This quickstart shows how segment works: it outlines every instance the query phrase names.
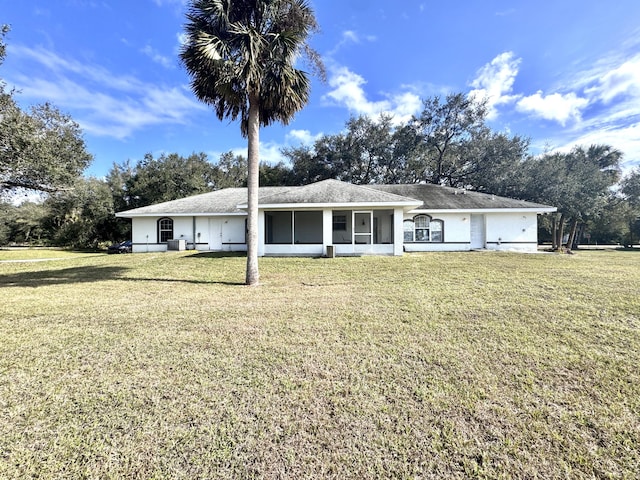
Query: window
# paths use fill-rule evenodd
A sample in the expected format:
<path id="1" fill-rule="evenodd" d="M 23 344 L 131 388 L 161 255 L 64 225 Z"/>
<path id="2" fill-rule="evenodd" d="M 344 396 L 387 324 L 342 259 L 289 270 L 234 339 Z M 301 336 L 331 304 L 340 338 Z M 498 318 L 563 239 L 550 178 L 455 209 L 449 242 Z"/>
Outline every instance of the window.
<path id="1" fill-rule="evenodd" d="M 443 220 L 432 220 L 430 216 L 426 215 L 416 215 L 413 220 L 409 219 L 403 221 L 404 229 L 404 242 L 418 242 L 422 243 L 431 242 L 443 242 Z"/>
<path id="2" fill-rule="evenodd" d="M 430 242 L 443 242 L 443 220 L 430 220 Z"/>
<path id="3" fill-rule="evenodd" d="M 347 216 L 345 215 L 333 215 L 333 231 L 346 231 L 347 229 Z"/>
<path id="4" fill-rule="evenodd" d="M 169 240 L 173 238 L 173 220 L 169 218 L 163 218 L 158 221 L 158 243 L 165 243 Z"/>
<path id="5" fill-rule="evenodd" d="M 414 224 L 413 220 L 407 219 L 409 220 L 404 220 L 403 224 L 404 236 L 404 242 L 413 242 L 414 240 Z"/>
<path id="6" fill-rule="evenodd" d="M 423 215 L 414 218 L 414 242 L 426 242 L 430 241 L 429 229 L 430 223 L 430 217 Z"/>

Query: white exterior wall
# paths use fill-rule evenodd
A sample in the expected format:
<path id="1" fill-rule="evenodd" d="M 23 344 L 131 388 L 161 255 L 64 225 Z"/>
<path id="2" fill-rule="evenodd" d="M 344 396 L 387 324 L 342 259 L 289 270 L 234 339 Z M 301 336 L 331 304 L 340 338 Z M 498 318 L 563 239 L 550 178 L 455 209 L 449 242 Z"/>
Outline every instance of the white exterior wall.
<path id="1" fill-rule="evenodd" d="M 223 251 L 246 251 L 246 216 L 231 216 L 227 217 L 221 217 L 222 221 L 222 233 L 221 238 Z"/>
<path id="2" fill-rule="evenodd" d="M 208 217 L 196 217 L 195 230 L 196 234 L 195 243 L 196 241 L 195 248 L 200 251 L 208 249 L 209 237 L 209 221 Z"/>
<path id="3" fill-rule="evenodd" d="M 174 217 L 173 220 L 174 233 L 173 238 L 176 239 L 184 239 L 186 242 L 188 250 L 193 248 L 194 235 L 193 234 L 193 217 Z"/>
<path id="4" fill-rule="evenodd" d="M 487 249 L 498 250 L 537 251 L 537 215 L 535 212 L 529 213 L 521 213 L 494 213 L 486 215 L 486 235 Z"/>
<path id="5" fill-rule="evenodd" d="M 484 213 L 486 245 L 486 249 L 498 250 L 537 251 L 537 212 L 513 212 L 497 213 Z M 404 213 L 404 219 L 411 219 L 418 214 L 428 214 L 433 219 L 444 220 L 444 243 L 406 243 L 404 249 L 408 252 L 435 251 L 458 251 L 471 250 L 471 213 L 434 214 L 424 211 Z"/>
<path id="6" fill-rule="evenodd" d="M 405 213 L 399 208 L 394 210 L 393 244 L 334 244 L 332 228 L 333 209 L 323 209 L 323 243 L 304 245 L 265 245 L 265 218 L 263 210 L 259 212 L 258 252 L 260 256 L 269 255 L 310 255 L 317 256 L 326 255 L 326 245 L 334 245 L 336 255 L 371 254 L 402 255 L 402 251 L 411 252 L 436 251 L 464 251 L 470 249 L 470 213 L 431 213 L 427 211 L 414 211 Z M 531 212 L 494 212 L 484 213 L 486 229 L 486 249 L 497 250 L 537 251 L 537 212 Z M 229 215 L 227 216 L 207 216 L 195 217 L 195 249 L 202 251 L 246 251 L 245 226 L 246 215 Z M 443 220 L 444 243 L 403 243 L 403 220 L 410 219 L 419 214 L 428 214 L 433 220 Z M 137 217 L 132 219 L 132 235 L 133 249 L 134 253 L 167 251 L 167 244 L 157 244 L 157 222 L 161 217 Z M 194 236 L 194 216 L 170 217 L 174 222 L 174 238 L 187 240 L 187 248 L 193 248 Z"/>
<path id="7" fill-rule="evenodd" d="M 166 251 L 167 247 L 166 244 L 157 244 L 157 222 L 160 217 L 141 217 L 132 219 L 132 251 L 135 253 L 151 252 Z"/>
<path id="8" fill-rule="evenodd" d="M 193 249 L 195 240 L 195 248 L 200 251 L 246 251 L 245 236 L 245 216 L 217 216 L 195 217 L 195 238 L 194 234 L 194 217 L 190 216 L 178 217 L 166 217 L 140 217 L 132 218 L 132 232 L 133 252 L 138 253 L 167 251 L 167 245 L 157 243 L 158 237 L 157 227 L 159 218 L 169 218 L 173 219 L 174 239 L 185 239 L 188 249 Z"/>
<path id="9" fill-rule="evenodd" d="M 430 213 L 426 211 L 412 211 L 403 215 L 403 220 L 409 219 L 413 219 L 416 215 L 423 214 L 429 215 L 434 220 L 442 220 L 444 240 L 442 243 L 431 242 L 419 243 L 404 243 L 404 251 L 409 252 L 444 251 L 465 251 L 470 250 L 470 213 Z M 400 237 L 403 241 L 403 226 L 400 224 Z"/>

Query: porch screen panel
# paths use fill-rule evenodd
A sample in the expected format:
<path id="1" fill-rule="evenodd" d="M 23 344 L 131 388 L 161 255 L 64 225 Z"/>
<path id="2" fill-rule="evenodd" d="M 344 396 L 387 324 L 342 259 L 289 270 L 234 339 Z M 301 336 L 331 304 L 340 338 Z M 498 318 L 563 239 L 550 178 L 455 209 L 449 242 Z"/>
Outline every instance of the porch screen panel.
<path id="1" fill-rule="evenodd" d="M 322 211 L 298 211 L 294 213 L 294 242 L 297 244 L 323 244 L 323 215 Z"/>
<path id="2" fill-rule="evenodd" d="M 265 244 L 291 244 L 293 239 L 292 230 L 292 211 L 267 211 L 265 214 L 265 221 L 266 225 L 265 232 Z"/>
<path id="3" fill-rule="evenodd" d="M 333 211 L 332 232 L 332 239 L 334 244 L 350 244 L 352 240 L 351 223 L 351 211 Z"/>

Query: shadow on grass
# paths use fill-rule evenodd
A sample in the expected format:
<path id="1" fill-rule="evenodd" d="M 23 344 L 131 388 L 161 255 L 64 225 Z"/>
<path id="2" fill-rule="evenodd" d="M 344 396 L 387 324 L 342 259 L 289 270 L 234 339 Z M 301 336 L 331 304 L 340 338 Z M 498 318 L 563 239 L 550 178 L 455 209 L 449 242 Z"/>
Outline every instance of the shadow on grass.
<path id="1" fill-rule="evenodd" d="M 5 275 L 0 275 L 0 287 L 37 287 L 61 284 L 83 283 L 122 279 L 121 274 L 128 269 L 121 267 L 108 267 L 75 267 L 56 270 L 49 270 L 30 272 L 24 272 Z"/>
<path id="2" fill-rule="evenodd" d="M 233 258 L 246 257 L 246 252 L 200 252 L 202 253 L 197 253 L 184 257 L 186 259 L 204 259 L 209 258 L 213 259 L 226 258 Z"/>
<path id="3" fill-rule="evenodd" d="M 129 277 L 123 275 L 129 268 L 106 266 L 104 267 L 79 267 L 31 272 L 24 272 L 5 275 L 0 275 L 0 287 L 40 287 L 53 285 L 85 283 L 112 280 L 127 282 L 135 282 L 184 283 L 210 285 L 244 286 L 245 284 L 240 282 L 195 280 L 174 278 L 151 278 Z"/>
<path id="4" fill-rule="evenodd" d="M 246 284 L 241 282 L 219 281 L 192 280 L 188 279 L 166 278 L 153 278 L 131 277 L 124 277 L 117 279 L 122 281 L 141 282 L 175 283 L 184 283 L 200 285 L 215 285 L 238 286 L 245 286 Z"/>

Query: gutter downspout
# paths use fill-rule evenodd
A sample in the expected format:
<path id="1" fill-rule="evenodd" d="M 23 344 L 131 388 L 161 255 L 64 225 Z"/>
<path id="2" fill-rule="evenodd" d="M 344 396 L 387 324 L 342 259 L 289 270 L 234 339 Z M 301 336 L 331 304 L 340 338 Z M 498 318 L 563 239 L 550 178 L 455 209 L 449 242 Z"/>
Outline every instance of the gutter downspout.
<path id="1" fill-rule="evenodd" d="M 192 234 L 193 250 L 196 250 L 196 218 L 194 215 L 192 218 Z"/>

